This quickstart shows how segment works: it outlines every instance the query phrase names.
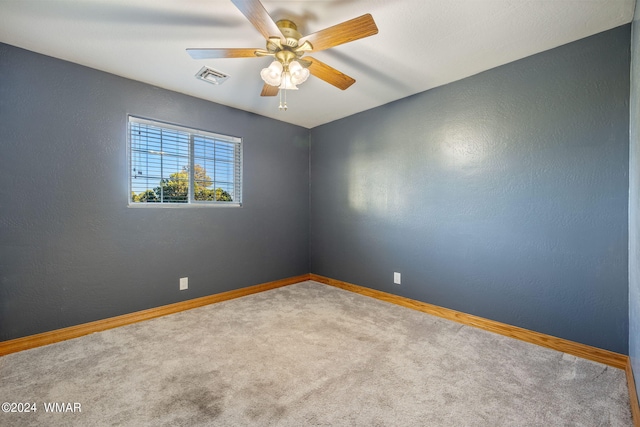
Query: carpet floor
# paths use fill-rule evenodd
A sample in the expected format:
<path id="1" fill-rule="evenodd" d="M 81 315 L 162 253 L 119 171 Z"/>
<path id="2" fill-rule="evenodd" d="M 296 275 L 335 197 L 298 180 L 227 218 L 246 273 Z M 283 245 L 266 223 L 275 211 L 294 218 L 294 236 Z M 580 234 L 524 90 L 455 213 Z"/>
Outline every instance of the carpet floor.
<path id="1" fill-rule="evenodd" d="M 1 357 L 0 362 L 0 401 L 36 403 L 36 413 L 0 413 L 0 426 L 431 426 L 633 426 L 624 371 L 456 323 L 318 283 L 309 281 Z"/>

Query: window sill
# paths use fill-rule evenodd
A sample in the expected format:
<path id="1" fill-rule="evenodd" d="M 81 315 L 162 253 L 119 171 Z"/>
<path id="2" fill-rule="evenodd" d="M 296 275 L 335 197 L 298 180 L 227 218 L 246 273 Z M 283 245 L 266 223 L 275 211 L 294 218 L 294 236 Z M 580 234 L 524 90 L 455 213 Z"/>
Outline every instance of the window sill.
<path id="1" fill-rule="evenodd" d="M 140 209 L 169 208 L 170 209 L 211 208 L 241 208 L 243 203 L 130 203 L 126 206 L 129 208 Z"/>

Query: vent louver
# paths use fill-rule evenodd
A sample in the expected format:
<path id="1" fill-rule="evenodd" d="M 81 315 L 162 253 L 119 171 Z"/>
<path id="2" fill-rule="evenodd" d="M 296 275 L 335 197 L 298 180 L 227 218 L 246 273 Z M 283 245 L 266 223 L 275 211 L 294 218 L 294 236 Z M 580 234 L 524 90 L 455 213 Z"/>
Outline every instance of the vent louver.
<path id="1" fill-rule="evenodd" d="M 229 76 L 217 70 L 205 66 L 195 75 L 199 79 L 215 85 L 219 85 L 223 83 L 229 78 Z"/>

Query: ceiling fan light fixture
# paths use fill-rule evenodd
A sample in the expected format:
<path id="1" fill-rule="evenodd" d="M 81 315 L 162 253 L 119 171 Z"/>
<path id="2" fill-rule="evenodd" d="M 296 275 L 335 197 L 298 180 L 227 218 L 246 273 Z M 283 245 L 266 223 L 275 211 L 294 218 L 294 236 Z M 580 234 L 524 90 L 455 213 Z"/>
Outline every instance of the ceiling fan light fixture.
<path id="1" fill-rule="evenodd" d="M 263 68 L 260 73 L 261 77 L 266 84 L 273 86 L 280 86 L 282 78 L 283 67 L 281 63 L 277 61 L 273 61 L 268 68 Z"/>
<path id="2" fill-rule="evenodd" d="M 280 61 L 276 60 L 271 63 L 268 68 L 263 68 L 260 74 L 263 81 L 268 85 L 277 87 L 284 90 L 298 90 L 297 85 L 306 81 L 309 76 L 309 70 L 305 68 L 297 61 L 291 61 L 288 65 L 284 66 Z"/>

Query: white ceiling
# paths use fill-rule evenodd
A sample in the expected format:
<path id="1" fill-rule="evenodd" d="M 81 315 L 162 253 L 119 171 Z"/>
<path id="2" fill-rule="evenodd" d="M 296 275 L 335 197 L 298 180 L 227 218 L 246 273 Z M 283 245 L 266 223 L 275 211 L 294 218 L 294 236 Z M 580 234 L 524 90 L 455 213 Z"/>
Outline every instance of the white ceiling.
<path id="1" fill-rule="evenodd" d="M 597 33 L 631 22 L 635 0 L 382 0 L 262 1 L 273 20 L 288 18 L 297 23 L 302 34 L 306 35 L 370 12 L 380 29 L 377 35 L 312 54 L 318 59 L 356 79 L 356 83 L 344 92 L 312 76 L 295 91 L 287 91 L 288 112 L 278 111 L 278 97 L 259 97 L 263 84 L 258 73 L 271 62 L 271 58 L 253 58 L 194 60 L 186 53 L 185 48 L 265 48 L 265 40 L 229 0 L 0 0 L 0 41 L 9 44 L 118 75 L 309 128 L 351 115 Z M 193 77 L 205 64 L 231 76 L 220 86 L 211 85 Z"/>

